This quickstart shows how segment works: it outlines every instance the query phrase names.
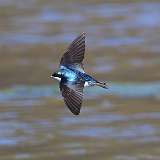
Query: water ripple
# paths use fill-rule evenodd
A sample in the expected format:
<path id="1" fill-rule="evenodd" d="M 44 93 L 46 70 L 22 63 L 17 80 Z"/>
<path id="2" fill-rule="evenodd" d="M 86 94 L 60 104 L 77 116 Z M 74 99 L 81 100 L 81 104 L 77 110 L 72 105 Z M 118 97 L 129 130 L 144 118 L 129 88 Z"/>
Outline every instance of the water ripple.
<path id="1" fill-rule="evenodd" d="M 62 125 L 67 126 L 72 125 L 81 125 L 86 124 L 86 123 L 90 125 L 97 124 L 109 124 L 119 122 L 129 122 L 137 120 L 142 120 L 146 119 L 155 120 L 160 120 L 160 113 L 158 112 L 151 112 L 149 113 L 139 113 L 132 115 L 127 115 L 111 114 L 103 114 L 89 115 L 86 117 L 81 118 L 77 119 L 73 119 L 72 117 L 65 117 L 61 118 L 61 121 Z"/>
<path id="2" fill-rule="evenodd" d="M 143 98 L 152 97 L 159 98 L 160 96 L 160 82 L 151 83 L 125 83 L 111 83 L 109 84 L 110 86 L 108 90 L 106 90 L 96 87 L 89 88 L 85 89 L 86 94 L 84 95 L 87 95 L 86 98 L 94 98 L 98 96 L 110 94 L 122 97 L 137 98 Z M 29 98 L 31 99 L 35 98 L 50 97 L 52 96 L 57 98 L 60 94 L 59 89 L 57 86 L 44 85 L 44 86 L 25 86 L 20 85 L 22 86 L 15 86 L 11 88 L 5 90 L 1 90 L 0 93 L 0 102 L 3 102 L 16 99 L 25 99 Z"/>
<path id="3" fill-rule="evenodd" d="M 110 127 L 81 127 L 80 129 L 76 129 L 69 131 L 69 130 L 62 132 L 66 135 L 75 136 L 77 137 L 78 136 L 95 137 L 100 138 L 115 138 L 119 139 L 120 137 L 120 140 L 125 139 L 130 139 L 130 138 L 134 139 L 135 137 L 137 140 L 139 136 L 139 139 L 142 135 L 143 137 L 152 136 L 150 135 L 154 136 L 154 134 L 160 132 L 160 129 L 156 128 L 151 125 L 147 124 L 143 124 L 145 125 L 132 125 L 125 127 L 121 128 L 117 127 L 118 128 Z"/>

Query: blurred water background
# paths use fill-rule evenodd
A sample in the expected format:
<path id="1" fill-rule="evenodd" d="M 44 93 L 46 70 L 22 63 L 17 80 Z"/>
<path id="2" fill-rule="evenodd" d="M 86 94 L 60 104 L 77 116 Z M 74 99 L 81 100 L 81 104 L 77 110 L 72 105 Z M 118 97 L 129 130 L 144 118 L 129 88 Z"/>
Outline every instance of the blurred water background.
<path id="1" fill-rule="evenodd" d="M 160 160 L 160 0 L 136 0 L 132 1 L 126 0 L 88 0 L 84 1 L 76 0 L 52 0 L 0 0 L 0 160 L 58 160 L 62 159 L 89 160 L 156 160 Z M 53 71 L 57 69 L 61 56 L 73 39 L 82 32 L 86 32 L 87 36 L 87 40 L 86 56 L 84 61 L 86 72 L 100 80 L 107 80 L 110 86 L 107 91 L 97 87 L 85 89 L 85 97 L 82 109 L 80 115 L 76 117 L 71 114 L 69 110 L 65 107 L 59 91 L 58 82 L 51 80 L 50 76 Z"/>

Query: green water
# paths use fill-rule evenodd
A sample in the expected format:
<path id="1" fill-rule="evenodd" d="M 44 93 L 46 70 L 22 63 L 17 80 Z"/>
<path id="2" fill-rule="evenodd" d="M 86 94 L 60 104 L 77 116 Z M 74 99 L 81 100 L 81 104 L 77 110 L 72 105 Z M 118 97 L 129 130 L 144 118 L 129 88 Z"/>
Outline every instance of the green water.
<path id="1" fill-rule="evenodd" d="M 62 0 L 58 1 L 26 0 L 1 0 L 0 3 L 0 160 L 58 160 L 62 159 L 101 160 L 160 160 L 160 74 L 159 70 L 160 66 L 160 40 L 159 36 L 160 30 L 160 2 L 155 0 L 151 1 L 130 1 L 126 0 L 102 1 L 90 0 L 84 1 L 72 0 L 66 1 Z M 59 64 L 59 60 L 71 41 L 82 32 L 86 32 L 86 53 L 84 61 L 85 71 L 99 80 L 108 81 L 110 89 L 106 90 L 95 87 L 85 89 L 85 93 L 83 105 L 79 116 L 73 116 L 65 105 L 59 91 L 58 82 L 50 79 L 50 75 L 56 70 Z"/>

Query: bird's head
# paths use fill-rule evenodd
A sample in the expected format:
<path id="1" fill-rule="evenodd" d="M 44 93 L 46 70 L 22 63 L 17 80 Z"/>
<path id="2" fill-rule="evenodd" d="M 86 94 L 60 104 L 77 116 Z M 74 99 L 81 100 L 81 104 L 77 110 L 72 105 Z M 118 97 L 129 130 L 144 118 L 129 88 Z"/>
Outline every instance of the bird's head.
<path id="1" fill-rule="evenodd" d="M 58 79 L 56 80 L 61 81 L 62 76 L 60 72 L 54 72 L 51 76 L 51 78 Z"/>

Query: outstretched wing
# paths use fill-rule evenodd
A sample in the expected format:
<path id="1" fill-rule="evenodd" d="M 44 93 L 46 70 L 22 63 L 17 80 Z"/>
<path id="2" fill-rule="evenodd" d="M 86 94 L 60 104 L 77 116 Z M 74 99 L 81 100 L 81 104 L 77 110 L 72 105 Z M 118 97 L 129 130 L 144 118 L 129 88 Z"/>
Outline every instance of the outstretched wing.
<path id="1" fill-rule="evenodd" d="M 74 115 L 78 115 L 80 113 L 81 105 L 82 107 L 83 93 L 84 84 L 82 81 L 81 83 L 69 85 L 61 83 L 60 84 L 60 88 L 62 95 L 64 99 L 64 101 L 66 105 Z"/>
<path id="2" fill-rule="evenodd" d="M 82 62 L 84 58 L 85 48 L 85 33 L 83 33 L 75 39 L 68 48 L 68 49 L 64 54 L 61 59 L 60 64 L 61 65 L 67 66 L 69 65 L 73 66 L 78 64 L 81 68 L 82 66 Z"/>

